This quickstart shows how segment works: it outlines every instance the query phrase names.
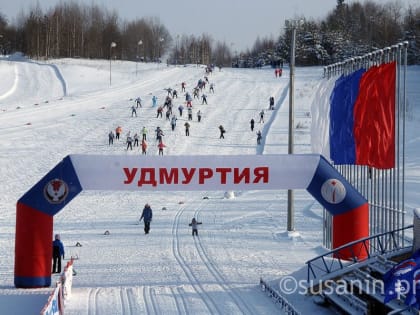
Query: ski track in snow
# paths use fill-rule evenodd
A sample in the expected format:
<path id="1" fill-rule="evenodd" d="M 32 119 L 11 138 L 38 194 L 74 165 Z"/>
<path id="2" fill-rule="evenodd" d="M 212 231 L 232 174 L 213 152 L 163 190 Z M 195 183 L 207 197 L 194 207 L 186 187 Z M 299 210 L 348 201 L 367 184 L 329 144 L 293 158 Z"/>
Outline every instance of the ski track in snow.
<path id="1" fill-rule="evenodd" d="M 88 311 L 88 315 L 96 315 L 99 309 L 98 301 L 98 297 L 100 293 L 101 288 L 93 288 L 88 290 L 88 306 L 89 304 Z"/>
<path id="2" fill-rule="evenodd" d="M 200 297 L 202 301 L 206 306 L 208 310 L 211 314 L 222 314 L 217 304 L 207 292 L 204 288 L 202 284 L 202 280 L 197 278 L 197 277 L 192 269 L 188 264 L 181 252 L 180 245 L 180 233 L 179 231 L 181 218 L 186 208 L 183 205 L 178 211 L 175 216 L 173 225 L 172 229 L 173 241 L 173 253 L 179 265 L 195 291 Z"/>
<path id="3" fill-rule="evenodd" d="M 195 246 L 204 265 L 208 270 L 211 275 L 216 279 L 217 283 L 221 286 L 231 299 L 235 303 L 241 314 L 256 314 L 256 310 L 251 307 L 240 295 L 236 293 L 235 289 L 231 286 L 228 283 L 223 275 L 218 269 L 216 265 L 212 260 L 206 250 L 201 239 L 202 238 L 198 236 L 194 238 Z M 201 207 L 196 210 L 194 217 L 198 219 Z"/>
<path id="4" fill-rule="evenodd" d="M 183 297 L 183 294 L 178 287 L 171 287 L 170 289 L 173 296 L 175 300 L 176 308 L 176 313 L 179 314 L 189 314 L 188 311 L 186 303 Z"/>

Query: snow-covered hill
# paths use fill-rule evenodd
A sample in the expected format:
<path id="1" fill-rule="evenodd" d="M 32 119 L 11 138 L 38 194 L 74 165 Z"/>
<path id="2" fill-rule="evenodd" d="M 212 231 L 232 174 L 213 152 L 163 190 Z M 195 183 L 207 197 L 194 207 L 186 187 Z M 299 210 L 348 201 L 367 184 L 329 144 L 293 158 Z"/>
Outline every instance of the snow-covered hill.
<path id="1" fill-rule="evenodd" d="M 260 276 L 270 281 L 303 268 L 305 261 L 325 251 L 322 247 L 322 209 L 306 191 L 295 191 L 295 225 L 298 233 L 291 235 L 286 232 L 287 191 L 237 191 L 228 199 L 222 190 L 215 192 L 84 192 L 54 218 L 54 233 L 60 233 L 66 249 L 66 257 L 77 256 L 72 298 L 66 305 L 66 314 L 278 314 L 279 309 L 258 286 Z M 67 154 L 137 155 L 141 159 L 140 147 L 127 151 L 124 139 L 127 132 L 138 133 L 144 125 L 149 131 L 148 155 L 159 157 L 153 131 L 158 125 L 164 130 L 165 155 L 231 155 L 286 154 L 288 147 L 288 103 L 289 73 L 287 67 L 280 78 L 276 78 L 272 69 L 217 69 L 207 78 L 216 85 L 214 94 L 206 90 L 208 104 L 203 106 L 198 98 L 193 100 L 193 118 L 189 137 L 185 136 L 183 125 L 187 117 L 179 117 L 174 132 L 165 118 L 156 118 L 156 108 L 152 107 L 151 96 L 156 95 L 162 105 L 168 88 L 178 89 L 179 98 L 174 99 L 175 109 L 185 100 L 180 85 L 185 80 L 188 92 L 206 75 L 204 67 L 193 65 L 170 67 L 162 65 L 112 61 L 111 74 L 109 61 L 68 59 L 40 62 L 2 58 L 0 62 L 0 74 L 8 79 L 0 81 L 0 165 L 2 184 L 0 188 L 0 249 L 0 306 L 16 309 L 16 314 L 27 314 L 33 300 L 42 300 L 37 290 L 16 290 L 13 284 L 15 213 L 16 201 Z M 297 68 L 295 83 L 295 153 L 310 153 L 310 106 L 322 74 L 322 68 Z M 410 134 L 407 160 L 410 171 L 408 188 L 409 206 L 416 206 L 420 172 L 416 154 L 418 139 Z M 146 236 L 137 222 L 145 203 L 150 203 L 154 212 L 151 233 Z M 108 146 L 108 133 L 119 125 L 123 128 L 123 139 Z M 418 96 L 410 100 L 412 117 L 408 130 L 415 131 Z M 204 223 L 199 226 L 199 238 L 193 238 L 188 224 L 194 216 Z M 139 95 L 143 101 L 143 107 L 137 109 L 138 117 L 131 117 L 131 106 Z M 310 303 L 301 306 L 302 313 L 326 311 Z M 223 125 L 227 131 L 224 139 L 219 139 L 218 125 Z M 256 144 L 256 130 L 263 132 L 262 145 Z M 268 110 L 270 96 L 275 96 L 275 110 Z M 256 128 L 252 133 L 249 123 L 252 117 L 256 120 Z M 264 123 L 259 123 L 259 111 L 265 110 Z M 202 121 L 198 123 L 196 116 L 198 109 L 203 113 Z M 416 95 L 414 88 L 408 96 Z M 418 78 L 419 69 L 413 69 Z M 75 247 L 78 241 L 84 246 Z"/>

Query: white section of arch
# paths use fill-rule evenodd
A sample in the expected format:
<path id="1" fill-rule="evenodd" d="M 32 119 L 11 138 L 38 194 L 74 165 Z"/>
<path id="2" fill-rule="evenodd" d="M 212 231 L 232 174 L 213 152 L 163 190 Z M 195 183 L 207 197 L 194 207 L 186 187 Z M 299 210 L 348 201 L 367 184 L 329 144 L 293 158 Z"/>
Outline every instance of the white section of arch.
<path id="1" fill-rule="evenodd" d="M 317 154 L 306 155 L 263 155 L 235 156 L 231 155 L 225 156 L 143 156 L 69 155 L 83 190 L 165 190 L 169 191 L 184 190 L 212 190 L 235 189 L 242 190 L 265 189 L 306 189 L 313 177 L 321 156 Z M 239 181 L 234 175 L 236 169 L 237 176 L 245 170 L 249 170 L 249 182 L 243 177 Z M 169 180 L 162 180 L 161 174 L 172 174 L 178 174 Z M 152 180 L 156 180 L 156 186 L 151 185 Z"/>

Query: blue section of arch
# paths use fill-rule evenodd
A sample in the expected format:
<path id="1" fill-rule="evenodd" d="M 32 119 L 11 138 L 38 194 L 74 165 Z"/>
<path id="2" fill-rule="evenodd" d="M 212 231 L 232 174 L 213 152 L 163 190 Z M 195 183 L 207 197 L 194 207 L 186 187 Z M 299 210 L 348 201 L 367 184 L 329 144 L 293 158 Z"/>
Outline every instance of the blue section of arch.
<path id="1" fill-rule="evenodd" d="M 70 156 L 67 156 L 59 163 L 46 175 L 42 179 L 20 198 L 18 202 L 22 203 L 47 214 L 53 216 L 63 208 L 78 194 L 82 191 L 82 187 L 80 183 L 70 158 Z M 44 189 L 48 182 L 54 179 L 60 179 L 68 185 L 68 195 L 63 201 L 57 204 L 50 203 L 44 196 Z"/>
<path id="2" fill-rule="evenodd" d="M 319 164 L 315 172 L 312 180 L 306 190 L 323 206 L 333 215 L 336 215 L 344 213 L 360 207 L 368 201 L 352 186 L 348 182 L 323 156 L 320 156 Z M 321 188 L 324 183 L 330 179 L 336 179 L 340 181 L 344 186 L 346 190 L 346 195 L 342 202 L 335 204 L 330 203 L 325 200 L 321 194 Z"/>

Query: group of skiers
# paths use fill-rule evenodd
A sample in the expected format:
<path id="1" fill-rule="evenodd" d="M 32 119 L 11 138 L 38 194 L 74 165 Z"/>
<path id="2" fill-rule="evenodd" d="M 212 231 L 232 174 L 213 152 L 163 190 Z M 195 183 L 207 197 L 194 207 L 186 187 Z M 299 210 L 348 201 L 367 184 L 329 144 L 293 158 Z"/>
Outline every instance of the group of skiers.
<path id="1" fill-rule="evenodd" d="M 185 130 L 185 136 L 189 136 L 191 124 L 193 120 L 193 105 L 192 107 L 193 98 L 188 90 L 186 91 L 187 84 L 183 81 L 181 84 L 181 91 L 185 93 L 185 102 L 178 107 L 179 118 L 173 113 L 174 102 L 174 98 L 178 98 L 178 93 L 176 89 L 168 88 L 163 89 L 167 92 L 163 105 L 157 106 L 158 99 L 156 95 L 152 95 L 152 107 L 156 107 L 156 118 L 163 118 L 163 113 L 166 107 L 166 119 L 170 124 L 172 131 L 175 131 L 178 119 L 184 116 L 183 115 L 185 103 L 187 109 L 187 120 L 184 124 Z M 143 126 L 142 130 L 138 133 L 131 135 L 130 130 L 126 135 L 126 150 L 133 150 L 133 147 L 137 147 L 141 146 L 142 155 L 147 155 L 147 128 Z M 207 104 L 207 96 L 203 91 L 208 83 L 210 93 L 214 93 L 214 83 L 209 81 L 207 76 L 204 76 L 204 79 L 199 79 L 193 90 L 194 98 L 199 98 L 201 93 L 201 105 Z M 158 151 L 158 155 L 163 155 L 163 151 L 166 146 L 163 141 L 163 130 L 158 126 L 155 131 Z M 118 126 L 115 131 L 111 130 L 109 133 L 109 145 L 113 145 L 114 140 L 119 140 L 122 135 L 122 127 Z M 142 100 L 140 97 L 134 99 L 135 104 L 131 108 L 131 117 L 137 117 L 137 109 L 143 107 Z M 223 125 L 219 125 L 219 139 L 224 139 L 226 131 Z M 274 110 L 275 101 L 273 95 L 269 99 L 269 110 Z M 265 110 L 259 111 L 259 123 L 264 123 Z M 196 112 L 197 121 L 201 122 L 203 116 L 201 109 Z M 262 134 L 260 130 L 256 132 L 257 138 L 257 144 L 261 144 Z M 251 131 L 254 131 L 255 125 L 254 118 L 250 120 Z"/>
<path id="2" fill-rule="evenodd" d="M 135 133 L 132 137 L 130 130 L 126 135 L 126 146 L 127 144 L 126 150 L 133 150 L 133 146 L 135 147 L 139 147 L 140 136 L 139 133 Z M 122 132 L 122 128 L 123 127 L 119 126 L 115 129 L 115 135 L 113 130 L 110 131 L 108 135 L 109 142 L 109 145 L 113 145 L 114 141 L 114 139 L 119 140 L 121 136 Z M 146 154 L 147 150 L 147 135 L 148 131 L 147 131 L 146 127 L 143 126 L 140 133 L 142 136 L 141 144 L 142 154 Z"/>
<path id="3" fill-rule="evenodd" d="M 270 96 L 269 99 L 269 110 L 274 110 L 275 102 L 275 100 L 273 96 Z M 259 113 L 259 124 L 264 123 L 264 119 L 265 111 L 262 109 Z M 259 129 L 256 133 L 257 139 L 257 144 L 260 145 L 261 143 L 262 137 L 262 133 Z M 252 118 L 251 117 L 250 124 L 250 128 L 252 132 L 254 132 L 255 124 L 255 120 Z"/>

